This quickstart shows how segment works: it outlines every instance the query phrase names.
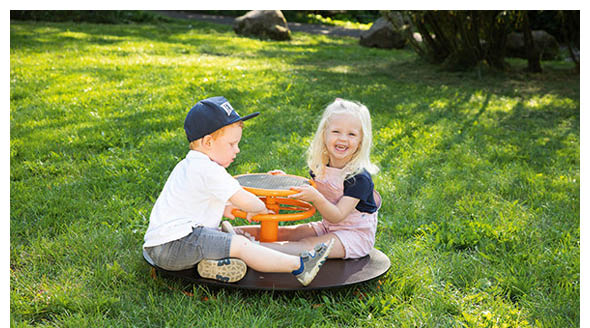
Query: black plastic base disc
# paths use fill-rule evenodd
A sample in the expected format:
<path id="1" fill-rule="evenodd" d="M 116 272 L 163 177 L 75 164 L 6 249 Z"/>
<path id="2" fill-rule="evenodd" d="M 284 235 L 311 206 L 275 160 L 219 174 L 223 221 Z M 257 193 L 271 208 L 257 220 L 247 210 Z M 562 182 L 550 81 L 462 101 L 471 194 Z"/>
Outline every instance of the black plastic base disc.
<path id="1" fill-rule="evenodd" d="M 390 260 L 386 255 L 377 249 L 373 248 L 367 256 L 359 259 L 330 259 L 326 261 L 311 284 L 305 287 L 301 285 L 292 273 L 263 273 L 249 268 L 245 277 L 239 281 L 234 283 L 226 283 L 214 280 L 201 278 L 198 274 L 196 268 L 179 271 L 169 271 L 156 267 L 145 251 L 143 253 L 144 259 L 159 272 L 163 275 L 178 278 L 187 282 L 212 286 L 253 290 L 274 290 L 281 291 L 312 290 L 345 287 L 373 280 L 385 274 L 388 270 L 390 266 Z"/>

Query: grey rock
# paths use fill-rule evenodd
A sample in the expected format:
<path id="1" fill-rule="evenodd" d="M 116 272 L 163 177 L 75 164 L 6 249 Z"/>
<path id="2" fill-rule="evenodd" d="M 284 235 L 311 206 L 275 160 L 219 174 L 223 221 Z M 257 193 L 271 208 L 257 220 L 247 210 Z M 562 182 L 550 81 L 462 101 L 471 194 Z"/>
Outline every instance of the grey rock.
<path id="1" fill-rule="evenodd" d="M 406 39 L 404 35 L 404 31 L 396 28 L 386 18 L 382 17 L 373 23 L 370 29 L 361 33 L 360 37 L 359 44 L 366 47 L 373 47 L 387 49 L 395 48 L 400 49 L 406 45 Z"/>
<path id="2" fill-rule="evenodd" d="M 284 16 L 280 10 L 255 10 L 249 12 L 242 16 L 236 18 L 233 27 L 234 31 L 239 35 L 256 37 L 264 39 L 269 39 L 282 41 L 291 39 L 291 34 Z"/>

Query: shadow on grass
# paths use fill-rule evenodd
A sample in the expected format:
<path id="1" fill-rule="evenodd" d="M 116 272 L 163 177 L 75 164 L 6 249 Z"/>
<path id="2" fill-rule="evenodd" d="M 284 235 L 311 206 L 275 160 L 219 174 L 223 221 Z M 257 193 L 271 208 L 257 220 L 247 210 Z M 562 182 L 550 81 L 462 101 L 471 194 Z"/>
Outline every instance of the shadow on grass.
<path id="1" fill-rule="evenodd" d="M 318 73 L 335 69 L 346 70 L 341 75 L 352 77 L 356 74 L 364 76 L 384 76 L 393 81 L 405 82 L 412 81 L 421 87 L 432 87 L 464 85 L 467 80 L 474 89 L 487 90 L 495 94 L 509 96 L 553 93 L 560 96 L 572 96 L 571 73 L 569 69 L 563 69 L 547 67 L 544 74 L 528 74 L 517 68 L 510 72 L 484 71 L 485 79 L 479 78 L 477 71 L 459 72 L 448 72 L 421 61 L 412 52 L 404 50 L 387 50 L 362 47 L 356 43 L 323 37 L 316 37 L 318 41 L 308 45 L 303 45 L 296 41 L 290 42 L 275 42 L 252 39 L 251 42 L 265 44 L 259 49 L 254 51 L 254 56 L 264 58 L 281 58 L 299 68 L 297 73 L 313 72 Z M 146 41 L 159 42 L 177 46 L 180 52 L 186 54 L 208 54 L 214 56 L 241 56 L 238 52 L 227 52 L 221 49 L 232 49 L 231 45 L 236 40 L 250 40 L 243 37 L 235 35 L 229 26 L 204 22 L 190 22 L 191 28 L 184 24 L 136 25 L 120 25 L 108 26 L 88 24 L 68 25 L 68 33 L 82 33 L 76 37 L 65 35 L 62 23 L 42 23 L 36 34 L 20 29 L 19 24 L 11 24 L 11 50 L 42 44 L 44 50 L 58 50 L 74 46 L 80 51 L 97 44 L 123 44 L 130 41 Z M 209 31 L 215 35 L 216 39 L 191 38 L 190 29 Z M 391 61 L 380 60 L 378 64 L 371 61 L 371 56 L 381 57 L 391 54 Z M 531 79 L 537 80 L 536 88 L 527 87 Z M 218 39 L 220 35 L 226 35 L 222 40 Z M 122 51 L 121 56 L 129 55 Z"/>
<path id="2" fill-rule="evenodd" d="M 108 261 L 122 258 L 115 252 L 123 248 L 138 250 L 142 238 L 134 233 L 146 228 L 148 215 L 172 168 L 188 152 L 181 124 L 187 111 L 201 96 L 226 95 L 242 115 L 257 110 L 263 114 L 247 123 L 239 157 L 229 173 L 285 168 L 305 175 L 305 150 L 323 109 L 337 96 L 366 103 L 373 116 L 374 157 L 382 169 L 376 184 L 384 199 L 377 239 L 390 256 L 396 256 L 396 265 L 386 280 L 404 305 L 421 307 L 415 299 L 431 299 L 423 290 L 451 285 L 456 289 L 436 291 L 452 299 L 466 300 L 475 293 L 491 291 L 501 300 L 507 299 L 517 310 L 528 307 L 541 311 L 546 304 L 530 306 L 524 302 L 543 302 L 563 293 L 556 316 L 575 321 L 576 285 L 576 245 L 579 253 L 579 118 L 579 76 L 570 76 L 558 69 L 539 75 L 515 71 L 504 73 L 483 72 L 481 80 L 476 72 L 446 73 L 417 60 L 411 52 L 361 48 L 352 41 L 302 35 L 287 44 L 237 38 L 228 27 L 194 23 L 195 33 L 185 24 L 108 26 L 84 24 L 37 24 L 33 27 L 11 23 L 11 138 L 11 245 L 18 245 L 11 255 L 11 265 L 29 250 L 27 242 L 36 238 L 38 244 L 55 238 L 61 266 L 69 261 L 62 246 L 72 241 L 92 247 L 82 229 L 73 237 L 68 227 L 99 226 L 106 235 L 127 236 L 128 242 L 97 238 L 107 252 L 99 252 Z M 257 80 L 245 78 L 248 89 L 232 81 L 216 80 L 213 84 L 189 79 L 200 71 L 188 69 L 185 75 L 176 74 L 173 66 L 159 63 L 144 65 L 125 63 L 123 72 L 108 64 L 91 67 L 64 67 L 58 57 L 72 48 L 75 54 L 96 53 L 96 45 L 105 57 L 154 56 L 207 56 L 210 60 L 232 58 L 270 62 L 251 69 Z M 359 305 L 366 315 L 383 311 L 389 315 L 382 291 L 370 284 L 358 289 L 377 296 L 370 307 L 368 299 L 339 308 L 324 302 L 359 298 L 353 289 L 288 296 L 287 303 L 300 299 L 312 312 L 316 304 L 338 312 Z M 26 74 L 28 65 L 44 65 L 33 58 L 49 52 L 60 70 L 49 76 L 42 70 L 37 78 Z M 91 75 L 101 91 L 82 94 L 77 77 Z M 65 87 L 45 90 L 65 73 L 74 77 Z M 461 316 L 459 305 L 428 313 Z M 223 74 L 225 67 L 205 66 L 197 68 Z M 87 97 L 82 104 L 67 103 L 68 97 Z M 133 85 L 120 87 L 116 82 L 134 78 Z M 21 65 L 15 54 L 34 59 Z M 242 292 L 208 291 L 198 295 Z M 186 91 L 168 91 L 181 83 Z M 150 102 L 146 100 L 156 93 L 165 95 Z M 156 43 L 155 50 L 142 45 Z M 36 258 L 24 262 L 37 265 Z M 51 266 L 58 273 L 65 269 Z M 136 271 L 144 268 L 137 262 Z M 441 303 L 438 293 L 433 299 Z"/>

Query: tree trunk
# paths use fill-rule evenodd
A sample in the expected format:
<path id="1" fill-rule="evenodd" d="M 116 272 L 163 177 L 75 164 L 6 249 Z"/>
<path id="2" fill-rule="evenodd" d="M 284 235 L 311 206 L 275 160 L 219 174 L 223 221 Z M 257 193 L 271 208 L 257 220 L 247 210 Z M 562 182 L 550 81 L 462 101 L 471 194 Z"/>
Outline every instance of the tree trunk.
<path id="1" fill-rule="evenodd" d="M 486 11 L 481 20 L 486 22 L 483 24 L 487 29 L 484 34 L 488 36 L 488 43 L 484 53 L 484 57 L 490 66 L 499 70 L 504 70 L 506 67 L 505 57 L 506 47 L 506 43 L 508 31 L 507 27 L 509 23 L 506 13 L 499 11 Z"/>
<path id="2" fill-rule="evenodd" d="M 540 54 L 538 50 L 535 46 L 534 40 L 532 36 L 532 32 L 530 26 L 528 11 L 522 11 L 523 24 L 523 28 L 524 42 L 526 50 L 528 62 L 528 66 L 527 70 L 531 72 L 538 73 L 542 72 L 540 60 Z"/>
<path id="3" fill-rule="evenodd" d="M 579 50 L 580 46 L 580 11 L 560 11 L 562 37 L 566 41 L 570 57 L 576 65 L 576 71 L 579 72 L 580 70 L 580 61 L 578 56 L 575 52 L 575 48 Z"/>

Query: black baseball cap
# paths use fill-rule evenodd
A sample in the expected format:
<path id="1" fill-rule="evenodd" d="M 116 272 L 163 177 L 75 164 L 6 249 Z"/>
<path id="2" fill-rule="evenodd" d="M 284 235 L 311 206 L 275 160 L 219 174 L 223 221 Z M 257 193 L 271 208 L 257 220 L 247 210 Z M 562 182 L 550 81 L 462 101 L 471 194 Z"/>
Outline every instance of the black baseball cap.
<path id="1" fill-rule="evenodd" d="M 193 106 L 187 115 L 184 123 L 184 127 L 187 138 L 189 142 L 196 140 L 208 135 L 221 128 L 239 121 L 244 121 L 259 115 L 259 111 L 242 117 L 241 118 L 233 108 L 227 99 L 221 96 L 203 99 Z"/>

